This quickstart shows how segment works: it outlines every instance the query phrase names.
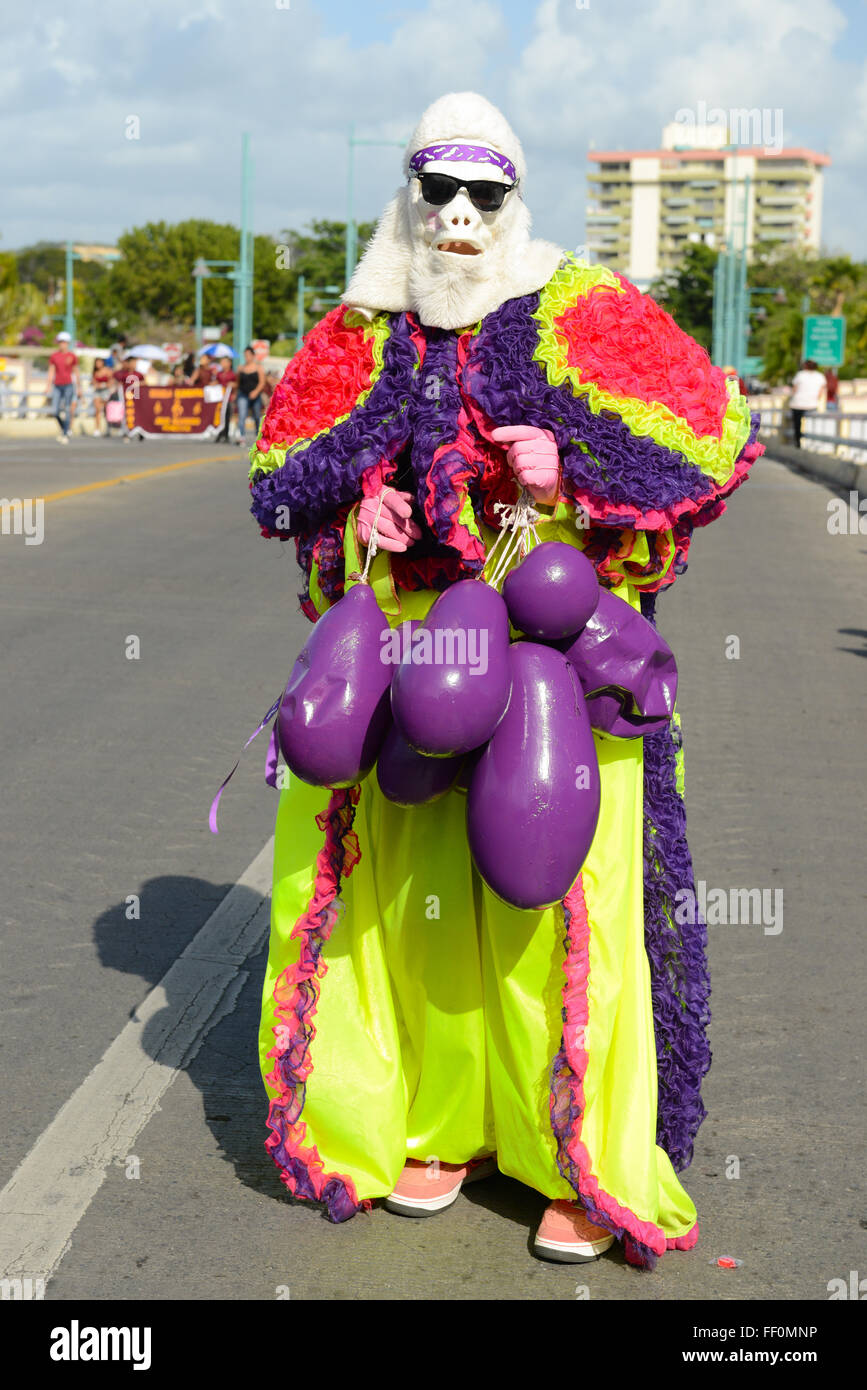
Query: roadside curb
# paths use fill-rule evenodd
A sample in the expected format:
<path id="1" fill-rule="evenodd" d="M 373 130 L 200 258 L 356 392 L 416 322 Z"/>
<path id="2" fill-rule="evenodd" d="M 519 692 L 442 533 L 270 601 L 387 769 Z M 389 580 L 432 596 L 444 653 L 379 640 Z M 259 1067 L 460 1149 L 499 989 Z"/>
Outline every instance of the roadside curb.
<path id="1" fill-rule="evenodd" d="M 845 490 L 855 491 L 863 498 L 867 498 L 867 463 L 863 464 L 778 443 L 773 440 L 764 441 L 766 448 L 766 456 L 784 464 L 798 472 Z"/>

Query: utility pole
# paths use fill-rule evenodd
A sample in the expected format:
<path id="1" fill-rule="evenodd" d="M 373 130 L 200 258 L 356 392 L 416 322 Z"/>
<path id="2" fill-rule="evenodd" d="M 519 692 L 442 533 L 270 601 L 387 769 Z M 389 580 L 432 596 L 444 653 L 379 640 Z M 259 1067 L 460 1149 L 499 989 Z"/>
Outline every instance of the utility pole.
<path id="1" fill-rule="evenodd" d="M 76 327 L 74 297 L 73 262 L 78 258 L 73 250 L 72 241 L 66 240 L 66 255 L 65 272 L 66 276 L 65 289 L 66 308 L 64 325 L 65 331 L 70 334 L 71 344 L 74 348 L 76 340 Z"/>
<path id="2" fill-rule="evenodd" d="M 242 133 L 240 234 L 239 261 L 234 275 L 233 318 L 233 345 L 236 356 L 236 364 L 243 362 L 243 349 L 252 340 L 252 301 L 254 277 L 253 251 L 254 247 L 251 225 L 253 165 L 249 147 L 250 137 L 248 133 Z"/>
<path id="3" fill-rule="evenodd" d="M 360 145 L 379 146 L 395 146 L 402 149 L 406 147 L 407 140 L 388 140 L 357 138 L 355 134 L 355 124 L 351 123 L 349 129 L 349 159 L 347 197 L 347 209 L 345 243 L 345 264 L 344 271 L 345 285 L 349 283 L 357 261 L 357 228 L 354 211 L 354 155 L 355 147 Z"/>

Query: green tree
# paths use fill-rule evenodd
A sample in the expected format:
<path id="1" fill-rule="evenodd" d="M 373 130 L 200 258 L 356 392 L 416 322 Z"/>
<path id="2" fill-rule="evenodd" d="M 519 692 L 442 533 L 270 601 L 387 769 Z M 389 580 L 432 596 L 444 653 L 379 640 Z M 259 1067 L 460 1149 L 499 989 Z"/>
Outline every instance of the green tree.
<path id="1" fill-rule="evenodd" d="M 650 294 L 672 317 L 679 327 L 710 351 L 712 342 L 713 297 L 713 278 L 718 252 L 703 243 L 688 243 L 678 268 L 654 282 L 650 288 Z"/>
<path id="2" fill-rule="evenodd" d="M 813 251 L 806 253 L 782 248 L 771 243 L 757 246 L 749 277 L 751 285 L 778 288 L 778 296 L 761 296 L 762 315 L 754 315 L 754 335 L 751 346 L 764 361 L 763 378 L 774 385 L 790 380 L 801 361 L 805 305 L 809 304 L 809 312 L 821 314 L 845 313 L 847 320 L 846 360 L 838 372 L 843 379 L 864 375 L 867 370 L 867 265 L 845 256 L 822 256 Z M 753 301 L 755 310 L 760 307 L 757 296 Z"/>
<path id="3" fill-rule="evenodd" d="M 0 253 L 0 343 L 11 345 L 17 344 L 22 330 L 30 325 L 43 326 L 48 310 L 45 297 L 35 285 L 21 281 L 15 254 L 10 252 Z"/>
<path id="4" fill-rule="evenodd" d="M 121 234 L 118 240 L 119 258 L 103 276 L 87 285 L 79 319 L 83 333 L 107 342 L 122 330 L 130 338 L 138 336 L 144 325 L 154 337 L 154 324 L 163 324 L 166 336 L 178 337 L 180 324 L 193 328 L 195 287 L 191 269 L 198 258 L 232 261 L 239 255 L 239 233 L 235 226 L 192 218 L 180 223 L 153 222 Z M 309 285 L 343 284 L 345 226 L 341 223 L 317 221 L 305 232 L 286 231 L 279 241 L 265 234 L 254 237 L 253 334 L 273 340 L 295 334 L 298 275 L 303 273 Z M 217 274 L 205 279 L 203 286 L 203 315 L 206 323 L 232 323 L 233 284 Z M 28 265 L 47 281 L 57 274 L 57 255 L 62 259 L 62 248 L 49 248 L 54 254 L 31 255 Z M 308 299 L 305 331 L 319 317 Z M 372 231 L 372 223 L 359 226 L 359 241 L 362 246 Z"/>

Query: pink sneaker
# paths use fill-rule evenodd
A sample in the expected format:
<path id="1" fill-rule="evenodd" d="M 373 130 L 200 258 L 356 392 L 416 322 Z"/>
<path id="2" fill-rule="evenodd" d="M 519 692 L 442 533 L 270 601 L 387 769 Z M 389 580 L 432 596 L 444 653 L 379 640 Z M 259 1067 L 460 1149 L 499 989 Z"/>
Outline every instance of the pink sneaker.
<path id="1" fill-rule="evenodd" d="M 578 1202 L 556 1199 L 545 1211 L 534 1241 L 534 1252 L 538 1257 L 549 1260 L 565 1262 L 584 1262 L 593 1260 L 610 1248 L 615 1239 L 613 1235 L 590 1220 Z"/>
<path id="2" fill-rule="evenodd" d="M 464 1164 L 441 1163 L 434 1165 L 415 1160 L 408 1160 L 393 1192 L 386 1198 L 384 1204 L 387 1209 L 398 1214 L 417 1217 L 435 1214 L 456 1202 L 463 1183 L 476 1181 L 492 1175 L 497 1171 L 495 1156 L 468 1161 Z"/>

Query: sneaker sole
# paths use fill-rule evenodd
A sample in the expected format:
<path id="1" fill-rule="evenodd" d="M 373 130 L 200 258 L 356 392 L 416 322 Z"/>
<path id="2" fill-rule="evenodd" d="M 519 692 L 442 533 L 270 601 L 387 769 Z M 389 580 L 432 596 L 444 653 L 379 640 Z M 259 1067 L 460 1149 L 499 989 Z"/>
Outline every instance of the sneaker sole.
<path id="1" fill-rule="evenodd" d="M 394 1192 L 384 1199 L 384 1207 L 393 1213 L 407 1216 L 422 1217 L 436 1214 L 452 1205 L 457 1199 L 463 1185 L 491 1176 L 497 1171 L 494 1159 L 480 1164 L 458 1183 L 456 1187 L 447 1193 L 427 1199 L 405 1197 Z"/>
<path id="2" fill-rule="evenodd" d="M 538 1257 L 552 1261 L 574 1263 L 593 1262 L 614 1245 L 614 1237 L 610 1236 L 597 1242 L 576 1244 L 572 1245 L 536 1238 L 533 1249 Z"/>

